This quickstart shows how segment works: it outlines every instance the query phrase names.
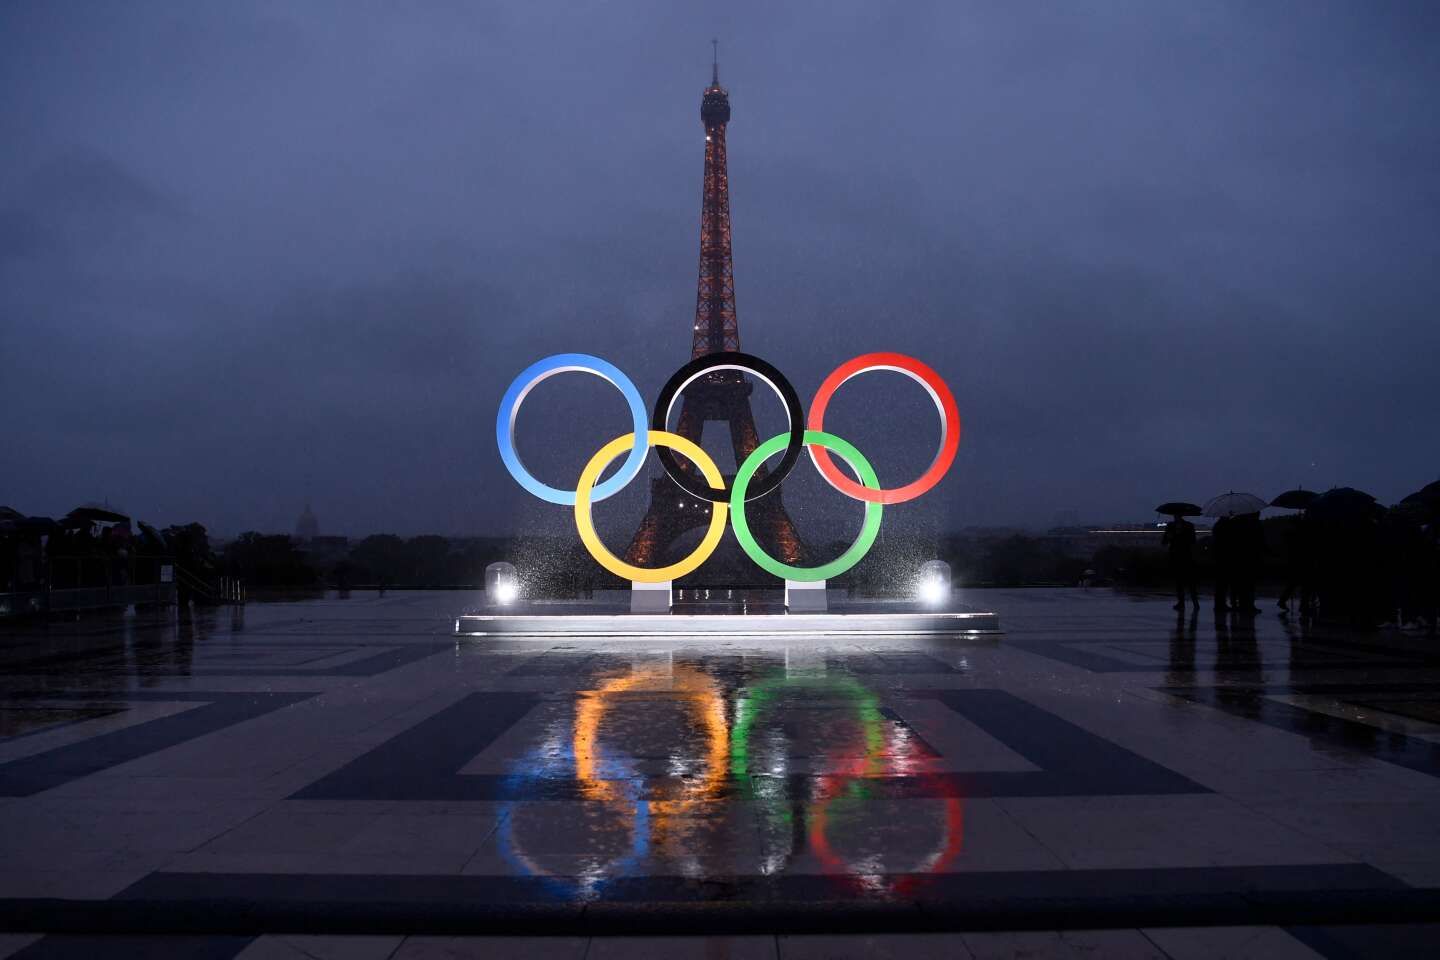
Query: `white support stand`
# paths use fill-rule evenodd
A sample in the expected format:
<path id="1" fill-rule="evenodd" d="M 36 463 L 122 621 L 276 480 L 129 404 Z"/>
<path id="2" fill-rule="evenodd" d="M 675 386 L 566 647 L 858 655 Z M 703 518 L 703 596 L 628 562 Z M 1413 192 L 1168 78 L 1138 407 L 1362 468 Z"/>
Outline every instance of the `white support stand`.
<path id="1" fill-rule="evenodd" d="M 785 584 L 785 602 L 788 613 L 806 613 L 823 612 L 827 611 L 826 581 L 799 582 L 786 579 Z"/>
<path id="2" fill-rule="evenodd" d="M 634 614 L 642 613 L 669 614 L 672 602 L 672 581 L 654 583 L 631 581 L 630 612 Z"/>

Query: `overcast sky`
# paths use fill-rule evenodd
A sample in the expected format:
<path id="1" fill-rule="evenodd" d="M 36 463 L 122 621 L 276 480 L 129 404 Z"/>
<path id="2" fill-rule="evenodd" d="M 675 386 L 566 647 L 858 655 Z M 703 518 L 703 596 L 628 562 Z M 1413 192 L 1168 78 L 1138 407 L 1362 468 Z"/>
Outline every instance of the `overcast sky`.
<path id="1" fill-rule="evenodd" d="M 63 2 L 7 0 L 0 20 L 0 504 L 56 516 L 81 501 L 105 499 L 155 523 L 199 520 L 222 532 L 290 529 L 308 497 L 325 532 L 500 533 L 567 521 L 565 511 L 530 499 L 505 474 L 492 444 L 495 405 L 512 375 L 548 352 L 596 352 L 628 371 L 648 401 L 688 353 L 694 309 L 703 131 L 697 114 L 714 35 L 735 113 L 728 133 L 741 346 L 781 367 L 807 400 L 829 369 L 861 351 L 898 350 L 923 358 L 951 382 L 966 424 L 959 460 L 928 501 L 891 509 L 939 526 L 1142 519 L 1159 500 L 1350 484 L 1391 502 L 1440 475 L 1436 358 L 1440 357 L 1439 4 L 1396 0 L 1221 2 L 672 3 Z M 627 424 L 620 398 L 590 378 L 568 376 L 537 390 L 521 415 L 521 449 L 548 482 L 569 487 L 585 459 Z M 939 428 L 918 387 L 878 373 L 846 387 L 826 425 L 867 452 L 886 484 L 903 483 L 927 461 Z M 795 513 L 859 509 L 824 489 L 804 462 L 783 495 Z M 639 482 L 608 509 L 611 524 L 633 524 L 646 495 Z M 762 433 L 778 430 L 778 406 L 758 389 Z"/>

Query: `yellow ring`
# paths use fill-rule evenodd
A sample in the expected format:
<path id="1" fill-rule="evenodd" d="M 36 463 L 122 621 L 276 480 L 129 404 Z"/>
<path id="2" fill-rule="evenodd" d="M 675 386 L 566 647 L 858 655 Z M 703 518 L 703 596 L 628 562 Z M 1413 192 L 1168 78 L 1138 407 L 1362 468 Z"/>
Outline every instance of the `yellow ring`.
<path id="1" fill-rule="evenodd" d="M 635 440 L 635 433 L 630 433 L 619 437 L 602 447 L 585 466 L 577 485 L 574 509 L 576 526 L 582 543 L 600 565 L 621 578 L 644 583 L 661 583 L 682 577 L 701 566 L 717 548 L 726 528 L 728 503 L 712 502 L 709 526 L 701 542 L 691 554 L 670 566 L 648 569 L 629 564 L 611 554 L 600 540 L 593 526 L 590 501 L 592 489 L 604 469 L 630 449 Z M 723 492 L 724 480 L 717 466 L 700 446 L 680 435 L 664 431 L 650 430 L 647 434 L 647 445 L 668 447 L 683 455 L 698 467 L 711 488 Z"/>

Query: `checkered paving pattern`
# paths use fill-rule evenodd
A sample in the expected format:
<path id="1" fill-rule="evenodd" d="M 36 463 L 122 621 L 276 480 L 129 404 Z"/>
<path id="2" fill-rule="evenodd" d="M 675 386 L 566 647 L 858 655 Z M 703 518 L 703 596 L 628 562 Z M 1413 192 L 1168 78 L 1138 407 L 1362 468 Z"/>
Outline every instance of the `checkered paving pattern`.
<path id="1" fill-rule="evenodd" d="M 1423 922 L 1440 914 L 1440 649 L 1418 636 L 1355 633 L 1275 618 L 1176 617 L 1165 600 L 1091 591 L 989 591 L 970 599 L 1000 613 L 1004 636 L 971 639 L 835 638 L 493 641 L 448 636 L 463 594 L 391 593 L 198 612 L 185 620 L 133 618 L 4 628 L 0 636 L 0 891 L 0 956 L 308 956 L 686 955 L 706 933 L 733 956 L 940 955 L 1272 956 L 1433 955 L 1440 938 Z"/>

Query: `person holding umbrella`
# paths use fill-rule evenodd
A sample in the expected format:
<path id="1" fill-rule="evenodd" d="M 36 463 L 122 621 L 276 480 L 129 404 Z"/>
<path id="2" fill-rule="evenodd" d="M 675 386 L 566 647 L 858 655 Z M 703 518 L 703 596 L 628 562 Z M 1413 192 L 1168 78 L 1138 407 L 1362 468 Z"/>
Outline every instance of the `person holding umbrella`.
<path id="1" fill-rule="evenodd" d="M 1410 585 L 1410 601 L 1416 621 L 1427 627 L 1430 635 L 1435 635 L 1440 621 L 1440 557 L 1440 481 L 1436 481 L 1405 497 L 1395 509 L 1408 513 L 1411 521 L 1419 525 L 1420 538 L 1412 545 L 1417 552 L 1407 562 L 1407 579 Z"/>
<path id="2" fill-rule="evenodd" d="M 1236 548 L 1233 566 L 1234 578 L 1232 589 L 1232 611 L 1250 615 L 1262 612 L 1256 604 L 1256 585 L 1265 549 L 1264 532 L 1258 511 L 1231 518 L 1235 531 Z"/>
<path id="3" fill-rule="evenodd" d="M 1193 549 L 1196 541 L 1195 527 L 1185 517 L 1201 515 L 1200 506 L 1184 502 L 1168 502 L 1157 507 L 1157 512 L 1172 517 L 1162 538 L 1162 544 L 1168 548 L 1171 571 L 1175 579 L 1177 600 L 1172 608 L 1183 612 L 1187 585 L 1193 609 L 1198 609 L 1199 605 Z"/>
<path id="4" fill-rule="evenodd" d="M 1286 572 L 1286 582 L 1277 601 L 1282 616 L 1289 616 L 1291 602 L 1298 590 L 1300 599 L 1299 609 L 1302 616 L 1308 616 L 1312 613 L 1314 592 L 1315 542 L 1313 525 L 1305 511 L 1318 496 L 1317 492 L 1297 488 L 1282 493 L 1270 502 L 1271 507 L 1300 511 L 1297 515 L 1286 520 L 1282 529 L 1282 539 Z"/>
<path id="5" fill-rule="evenodd" d="M 1267 505 L 1266 501 L 1247 493 L 1231 492 L 1212 498 L 1204 507 L 1203 515 L 1216 518 L 1216 522 L 1212 529 L 1212 540 L 1216 565 L 1215 610 L 1218 617 L 1230 609 L 1227 598 L 1233 603 L 1237 612 L 1258 612 L 1253 603 L 1253 586 L 1246 590 L 1246 555 L 1252 537 L 1245 517 L 1254 513 L 1258 529 L 1258 513 Z"/>
<path id="6" fill-rule="evenodd" d="M 1340 487 L 1329 490 L 1315 498 L 1307 508 L 1307 516 L 1315 525 L 1318 559 L 1318 596 L 1321 614 L 1328 619 L 1348 620 L 1355 626 L 1370 628 L 1376 624 L 1385 604 L 1380 522 L 1387 511 L 1369 494 L 1352 488 Z"/>

